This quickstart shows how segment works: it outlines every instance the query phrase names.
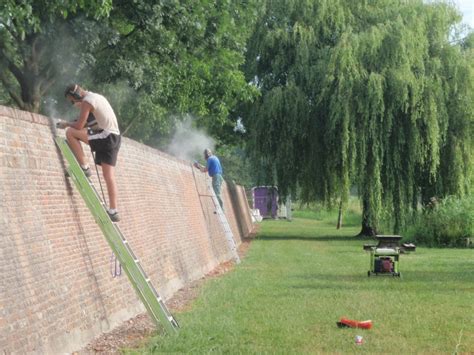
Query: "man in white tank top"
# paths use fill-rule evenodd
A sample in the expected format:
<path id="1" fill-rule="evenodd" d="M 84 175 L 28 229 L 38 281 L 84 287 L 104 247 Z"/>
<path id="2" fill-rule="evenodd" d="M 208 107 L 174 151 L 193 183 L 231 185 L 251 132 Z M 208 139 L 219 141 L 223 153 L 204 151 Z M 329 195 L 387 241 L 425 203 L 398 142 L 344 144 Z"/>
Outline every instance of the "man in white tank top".
<path id="1" fill-rule="evenodd" d="M 112 221 L 116 222 L 120 220 L 117 208 L 117 185 L 115 179 L 115 168 L 118 152 L 120 148 L 121 138 L 116 116 L 108 100 L 102 95 L 87 91 L 83 89 L 77 84 L 72 84 L 67 87 L 65 91 L 65 96 L 75 107 L 80 108 L 79 118 L 72 122 L 61 121 L 57 126 L 61 128 L 69 127 L 66 131 L 66 136 L 69 144 L 78 161 L 88 178 L 91 174 L 91 170 L 87 163 L 81 142 L 87 143 L 95 154 L 95 163 L 101 166 L 109 197 L 109 208 L 108 212 Z"/>

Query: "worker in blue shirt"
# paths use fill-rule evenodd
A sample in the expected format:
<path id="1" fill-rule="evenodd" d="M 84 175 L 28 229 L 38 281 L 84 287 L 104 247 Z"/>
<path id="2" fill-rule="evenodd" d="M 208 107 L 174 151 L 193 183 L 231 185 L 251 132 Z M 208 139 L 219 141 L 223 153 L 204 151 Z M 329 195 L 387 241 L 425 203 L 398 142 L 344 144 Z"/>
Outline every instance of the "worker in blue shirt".
<path id="1" fill-rule="evenodd" d="M 202 172 L 207 172 L 212 179 L 212 183 L 213 189 L 220 205 L 223 210 L 223 202 L 221 196 L 221 188 L 223 180 L 223 175 L 222 177 L 223 170 L 220 162 L 218 158 L 214 155 L 210 149 L 206 148 L 204 151 L 204 156 L 207 162 L 205 167 L 196 162 L 195 161 L 194 166 Z"/>

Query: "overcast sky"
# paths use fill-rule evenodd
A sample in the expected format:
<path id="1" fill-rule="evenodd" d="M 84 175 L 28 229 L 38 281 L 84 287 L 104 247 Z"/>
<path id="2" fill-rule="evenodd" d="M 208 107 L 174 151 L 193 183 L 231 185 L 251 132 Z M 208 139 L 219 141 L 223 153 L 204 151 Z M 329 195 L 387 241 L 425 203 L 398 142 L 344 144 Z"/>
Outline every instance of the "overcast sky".
<path id="1" fill-rule="evenodd" d="M 459 9 L 463 15 L 463 22 L 467 24 L 472 28 L 474 29 L 474 0 L 453 0 L 454 3 Z"/>

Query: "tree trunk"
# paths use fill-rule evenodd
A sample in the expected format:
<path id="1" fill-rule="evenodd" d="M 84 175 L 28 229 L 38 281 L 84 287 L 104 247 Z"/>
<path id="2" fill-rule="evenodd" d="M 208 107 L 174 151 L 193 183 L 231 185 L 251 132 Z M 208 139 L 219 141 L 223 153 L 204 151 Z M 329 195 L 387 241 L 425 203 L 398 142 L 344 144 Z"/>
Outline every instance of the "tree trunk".
<path id="1" fill-rule="evenodd" d="M 342 198 L 340 201 L 339 208 L 337 224 L 337 227 L 335 228 L 340 229 L 342 226 Z"/>
<path id="2" fill-rule="evenodd" d="M 360 238 L 371 237 L 375 237 L 377 233 L 376 228 L 376 227 L 372 225 L 370 216 L 371 214 L 370 207 L 370 203 L 365 199 L 363 199 L 362 225 L 362 227 L 360 233 L 356 236 Z"/>
<path id="3" fill-rule="evenodd" d="M 41 78 L 39 78 L 34 67 L 34 64 L 30 64 L 31 67 L 25 68 L 24 73 L 24 80 L 20 83 L 21 91 L 21 95 L 24 106 L 21 108 L 24 110 L 36 113 L 39 113 L 41 104 L 41 87 L 40 89 L 41 82 Z"/>
<path id="4" fill-rule="evenodd" d="M 26 35 L 25 42 L 25 47 L 30 49 L 24 51 L 24 56 L 21 61 L 17 61 L 12 58 L 6 57 L 5 58 L 7 64 L 6 69 L 11 73 L 11 77 L 4 75 L 0 75 L 0 80 L 8 92 L 11 97 L 20 109 L 31 112 L 39 113 L 41 108 L 41 99 L 45 91 L 52 82 L 50 76 L 50 63 L 42 64 L 41 60 L 45 52 L 44 47 L 40 42 L 38 33 Z M 17 85 L 14 84 L 14 80 L 18 83 L 19 89 L 19 93 Z"/>
<path id="5" fill-rule="evenodd" d="M 371 226 L 367 223 L 368 222 L 363 220 L 362 223 L 362 227 L 360 233 L 356 236 L 361 238 L 368 237 L 375 237 L 377 233 L 375 228 Z"/>

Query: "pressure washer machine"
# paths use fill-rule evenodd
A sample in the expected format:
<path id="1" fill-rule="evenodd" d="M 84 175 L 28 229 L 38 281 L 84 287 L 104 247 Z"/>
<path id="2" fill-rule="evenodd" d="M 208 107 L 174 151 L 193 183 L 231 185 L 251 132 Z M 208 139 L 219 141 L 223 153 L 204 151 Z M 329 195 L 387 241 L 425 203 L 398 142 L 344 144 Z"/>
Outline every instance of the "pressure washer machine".
<path id="1" fill-rule="evenodd" d="M 370 253 L 370 264 L 368 274 L 369 278 L 372 275 L 379 275 L 394 276 L 400 277 L 401 275 L 399 268 L 400 246 L 400 241 L 402 237 L 398 235 L 375 235 L 378 241 L 378 245 L 364 245 L 364 250 L 369 251 Z"/>

